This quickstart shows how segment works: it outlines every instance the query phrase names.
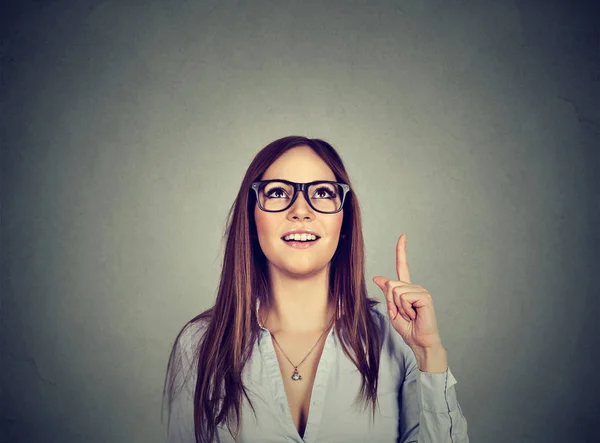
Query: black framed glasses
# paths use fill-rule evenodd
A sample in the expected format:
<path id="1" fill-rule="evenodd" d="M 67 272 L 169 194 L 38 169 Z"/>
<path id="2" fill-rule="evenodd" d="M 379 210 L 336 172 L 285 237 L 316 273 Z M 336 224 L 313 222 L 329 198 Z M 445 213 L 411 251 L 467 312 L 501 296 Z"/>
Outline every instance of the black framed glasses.
<path id="1" fill-rule="evenodd" d="M 303 193 L 306 200 L 312 209 L 320 213 L 331 214 L 341 211 L 347 194 L 350 190 L 350 185 L 333 181 L 315 181 L 307 183 L 298 183 L 280 179 L 269 180 L 253 182 L 251 185 L 256 194 L 256 198 L 260 209 L 266 212 L 281 212 L 286 210 L 293 205 L 300 191 Z"/>

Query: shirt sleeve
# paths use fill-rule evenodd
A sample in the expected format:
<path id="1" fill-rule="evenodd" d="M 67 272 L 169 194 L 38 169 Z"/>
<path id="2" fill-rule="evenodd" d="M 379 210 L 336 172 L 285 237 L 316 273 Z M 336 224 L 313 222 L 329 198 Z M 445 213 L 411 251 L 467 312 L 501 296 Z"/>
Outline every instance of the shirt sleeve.
<path id="1" fill-rule="evenodd" d="M 193 408 L 193 401 L 195 388 L 196 376 L 194 353 L 196 335 L 193 330 L 192 325 L 187 325 L 184 329 L 175 344 L 167 379 L 172 388 L 172 396 L 170 400 L 168 419 L 166 443 L 195 443 Z"/>
<path id="2" fill-rule="evenodd" d="M 405 348 L 405 378 L 401 388 L 402 406 L 400 412 L 400 426 L 401 434 L 398 441 L 402 443 L 468 443 L 467 422 L 458 403 L 455 386 L 457 382 L 449 368 L 443 373 L 426 373 L 419 370 L 414 354 L 410 348 L 404 344 Z"/>

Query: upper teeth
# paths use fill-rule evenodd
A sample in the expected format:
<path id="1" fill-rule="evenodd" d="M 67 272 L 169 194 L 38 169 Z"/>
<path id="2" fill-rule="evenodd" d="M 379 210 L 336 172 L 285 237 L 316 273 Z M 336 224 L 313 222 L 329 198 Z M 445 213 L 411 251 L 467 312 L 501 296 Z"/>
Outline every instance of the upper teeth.
<path id="1" fill-rule="evenodd" d="M 285 240 L 306 241 L 309 240 L 316 240 L 316 236 L 311 234 L 301 233 L 303 234 L 292 234 L 284 237 Z"/>

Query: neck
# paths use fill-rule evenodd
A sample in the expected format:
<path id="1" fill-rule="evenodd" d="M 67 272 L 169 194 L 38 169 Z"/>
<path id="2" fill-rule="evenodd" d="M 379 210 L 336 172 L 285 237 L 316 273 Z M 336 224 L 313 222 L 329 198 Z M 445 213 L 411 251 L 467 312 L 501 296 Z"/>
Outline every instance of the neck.
<path id="1" fill-rule="evenodd" d="M 264 325 L 272 333 L 310 333 L 321 332 L 327 328 L 336 312 L 333 301 L 329 299 L 329 266 L 309 277 L 301 278 L 284 274 L 275 269 L 270 268 L 270 299 L 265 305 L 261 304 L 260 315 Z"/>

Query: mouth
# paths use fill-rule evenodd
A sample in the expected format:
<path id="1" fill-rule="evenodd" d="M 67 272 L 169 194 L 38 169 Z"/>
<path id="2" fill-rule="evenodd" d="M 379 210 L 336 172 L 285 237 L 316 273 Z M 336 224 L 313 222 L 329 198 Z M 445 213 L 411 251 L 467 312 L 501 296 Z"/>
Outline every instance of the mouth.
<path id="1" fill-rule="evenodd" d="M 281 238 L 288 246 L 299 249 L 304 249 L 312 246 L 319 241 L 320 237 L 315 235 L 309 234 L 295 234 L 297 235 L 291 234 L 293 235 L 285 236 Z"/>

